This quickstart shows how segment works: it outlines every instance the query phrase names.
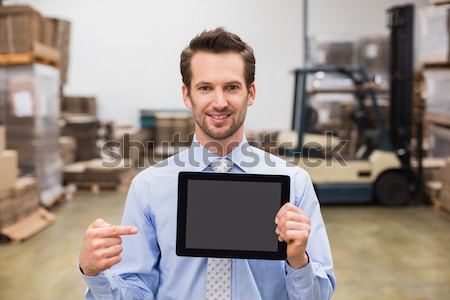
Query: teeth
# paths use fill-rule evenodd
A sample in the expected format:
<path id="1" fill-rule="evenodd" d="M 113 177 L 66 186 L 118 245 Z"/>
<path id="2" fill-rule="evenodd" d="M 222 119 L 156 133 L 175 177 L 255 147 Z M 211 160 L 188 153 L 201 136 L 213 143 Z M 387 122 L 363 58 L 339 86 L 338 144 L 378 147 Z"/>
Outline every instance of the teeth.
<path id="1" fill-rule="evenodd" d="M 226 118 L 228 116 L 226 115 L 211 115 L 211 117 L 215 119 L 222 120 Z"/>

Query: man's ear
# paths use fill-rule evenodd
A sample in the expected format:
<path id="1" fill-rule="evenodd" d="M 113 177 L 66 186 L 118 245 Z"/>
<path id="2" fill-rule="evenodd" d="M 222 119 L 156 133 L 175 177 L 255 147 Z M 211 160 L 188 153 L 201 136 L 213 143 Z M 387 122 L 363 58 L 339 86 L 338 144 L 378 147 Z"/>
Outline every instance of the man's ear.
<path id="1" fill-rule="evenodd" d="M 254 82 L 250 85 L 249 90 L 247 102 L 247 106 L 251 106 L 254 103 L 256 95 L 256 87 Z"/>
<path id="2" fill-rule="evenodd" d="M 189 89 L 183 82 L 182 87 L 182 92 L 184 103 L 187 108 L 192 109 L 192 104 L 189 92 Z"/>

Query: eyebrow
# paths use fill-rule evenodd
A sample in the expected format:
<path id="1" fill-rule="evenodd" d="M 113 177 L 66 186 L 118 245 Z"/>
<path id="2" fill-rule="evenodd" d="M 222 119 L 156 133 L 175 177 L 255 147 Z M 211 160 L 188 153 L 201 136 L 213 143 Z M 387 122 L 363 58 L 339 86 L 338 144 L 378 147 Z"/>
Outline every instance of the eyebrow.
<path id="1" fill-rule="evenodd" d="M 233 84 L 241 86 L 243 84 L 239 81 L 229 81 L 231 82 L 226 82 L 225 85 L 231 85 Z M 212 85 L 212 83 L 204 81 L 198 83 L 194 86 L 197 87 L 198 87 L 202 85 Z"/>
<path id="2" fill-rule="evenodd" d="M 212 83 L 204 81 L 198 83 L 194 86 L 197 87 L 198 87 L 202 85 L 212 85 Z"/>
<path id="3" fill-rule="evenodd" d="M 242 85 L 242 83 L 238 81 L 230 81 L 232 82 L 228 82 L 225 84 L 229 85 L 233 84 L 238 85 Z"/>

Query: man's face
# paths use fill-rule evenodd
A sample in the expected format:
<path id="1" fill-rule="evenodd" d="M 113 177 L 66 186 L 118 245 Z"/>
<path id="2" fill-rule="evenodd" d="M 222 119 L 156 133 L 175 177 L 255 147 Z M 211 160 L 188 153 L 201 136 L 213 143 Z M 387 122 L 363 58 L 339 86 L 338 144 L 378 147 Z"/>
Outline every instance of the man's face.
<path id="1" fill-rule="evenodd" d="M 247 88 L 245 83 L 244 74 L 244 64 L 243 60 L 239 54 L 230 52 L 217 54 L 206 52 L 198 52 L 192 57 L 191 64 L 191 85 L 190 90 L 183 84 L 183 94 L 185 105 L 192 110 L 196 124 L 201 133 L 213 139 L 218 140 L 226 139 L 232 136 L 239 130 L 243 130 L 243 123 L 245 119 L 247 107 L 253 103 L 255 95 L 255 88 L 254 84 Z"/>

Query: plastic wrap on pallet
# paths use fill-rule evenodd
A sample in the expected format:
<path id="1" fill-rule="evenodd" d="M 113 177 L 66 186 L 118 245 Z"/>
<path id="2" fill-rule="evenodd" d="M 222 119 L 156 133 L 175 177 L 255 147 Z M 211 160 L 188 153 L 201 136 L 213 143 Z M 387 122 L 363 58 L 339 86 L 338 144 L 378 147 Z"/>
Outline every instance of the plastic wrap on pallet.
<path id="1" fill-rule="evenodd" d="M 380 85 L 385 88 L 389 88 L 389 65 L 390 57 L 389 46 L 390 48 L 389 39 L 387 36 L 371 36 L 369 37 L 364 37 L 358 40 L 357 47 L 357 60 L 358 64 L 366 70 L 370 77 L 374 79 L 374 81 Z"/>
<path id="2" fill-rule="evenodd" d="M 440 126 L 436 125 L 429 125 L 428 131 L 429 133 L 429 154 L 431 157 L 450 158 L 450 128 Z"/>
<path id="3" fill-rule="evenodd" d="M 317 66 L 321 66 L 325 65 L 330 66 L 337 66 L 342 67 L 347 66 L 351 66 L 355 65 L 357 61 L 356 50 L 356 39 L 353 37 L 334 37 L 319 36 L 312 38 L 311 43 L 312 46 L 311 57 L 313 65 Z"/>
<path id="4" fill-rule="evenodd" d="M 450 5 L 442 5 L 438 6 L 430 6 L 422 8 L 419 12 L 420 24 L 420 42 L 419 55 L 421 63 L 446 63 L 450 62 L 450 48 L 449 30 L 450 24 L 449 22 L 450 18 Z"/>
<path id="5" fill-rule="evenodd" d="M 425 92 L 423 96 L 426 100 L 426 111 L 430 113 L 435 113 L 448 116 L 450 119 L 450 69 L 428 69 L 424 71 L 425 85 Z"/>
<path id="6" fill-rule="evenodd" d="M 18 151 L 19 166 L 24 174 L 32 173 L 36 178 L 42 195 L 46 190 L 61 187 L 62 179 L 62 163 L 58 143 L 59 132 L 58 121 L 60 116 L 59 105 L 59 71 L 54 67 L 38 64 L 29 65 L 0 66 L 0 101 L 3 105 L 4 122 L 7 129 L 7 147 Z"/>

